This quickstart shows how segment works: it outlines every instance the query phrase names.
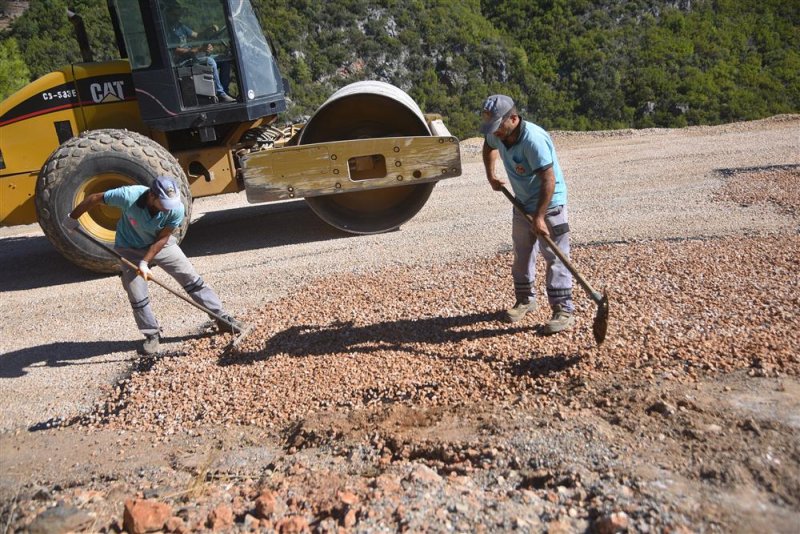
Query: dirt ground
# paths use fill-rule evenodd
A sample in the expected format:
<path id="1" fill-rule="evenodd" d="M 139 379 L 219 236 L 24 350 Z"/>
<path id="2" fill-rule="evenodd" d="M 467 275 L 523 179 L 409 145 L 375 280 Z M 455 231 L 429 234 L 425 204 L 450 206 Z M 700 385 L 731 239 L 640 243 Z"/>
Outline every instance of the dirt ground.
<path id="1" fill-rule="evenodd" d="M 317 274 L 247 309 L 240 317 L 256 327 L 240 346 L 202 326 L 157 358 L 130 357 L 116 366 L 114 379 L 82 383 L 94 393 L 80 409 L 43 409 L 31 395 L 31 412 L 51 414 L 31 422 L 11 410 L 36 367 L 19 361 L 33 349 L 16 347 L 0 357 L 7 425 L 0 438 L 0 524 L 7 532 L 129 531 L 396 532 L 797 532 L 800 512 L 800 116 L 733 125 L 668 131 L 560 133 L 553 136 L 566 161 L 576 237 L 571 258 L 588 280 L 607 293 L 611 304 L 607 339 L 598 346 L 591 333 L 597 307 L 576 284 L 577 326 L 569 332 L 545 338 L 537 329 L 550 317 L 545 301 L 521 323 L 506 324 L 500 311 L 509 304 L 511 255 L 507 240 L 471 254 L 436 256 L 439 241 L 460 240 L 465 249 L 478 230 L 461 234 L 455 227 L 481 223 L 459 213 L 444 198 L 431 200 L 455 221 L 447 233 L 425 235 L 424 247 L 436 258 L 393 261 L 391 244 L 381 249 L 381 260 L 361 271 L 342 265 Z M 710 162 L 682 192 L 672 189 L 671 149 L 680 144 L 697 161 Z M 483 187 L 478 141 L 462 141 L 466 174 L 447 189 Z M 730 141 L 777 146 L 768 135 L 785 140 L 786 150 L 769 161 L 744 159 Z M 509 207 L 501 199 L 485 208 L 503 236 L 510 232 Z M 590 160 L 595 167 L 620 169 L 612 192 L 583 166 Z M 626 220 L 603 216 L 623 201 L 645 207 Z M 650 168 L 658 180 L 630 170 L 629 161 Z M 383 239 L 421 239 L 404 229 Z M 10 302 L 19 288 L 4 286 Z M 380 235 L 361 242 L 380 245 Z"/>

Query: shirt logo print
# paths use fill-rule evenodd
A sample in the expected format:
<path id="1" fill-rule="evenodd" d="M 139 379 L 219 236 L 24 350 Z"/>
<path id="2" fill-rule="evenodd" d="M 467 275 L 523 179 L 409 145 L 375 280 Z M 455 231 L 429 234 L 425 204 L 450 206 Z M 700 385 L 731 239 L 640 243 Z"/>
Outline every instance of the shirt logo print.
<path id="1" fill-rule="evenodd" d="M 135 218 L 131 217 L 129 217 L 129 223 L 133 226 L 137 226 L 138 223 L 137 222 Z"/>
<path id="2" fill-rule="evenodd" d="M 523 165 L 518 165 L 514 168 L 518 175 L 519 174 L 524 174 L 526 170 Z"/>

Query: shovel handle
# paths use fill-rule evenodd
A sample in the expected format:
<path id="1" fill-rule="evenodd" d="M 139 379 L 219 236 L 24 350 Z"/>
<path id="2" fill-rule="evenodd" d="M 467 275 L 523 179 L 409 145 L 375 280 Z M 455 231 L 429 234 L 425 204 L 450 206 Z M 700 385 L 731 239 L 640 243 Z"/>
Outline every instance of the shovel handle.
<path id="1" fill-rule="evenodd" d="M 149 280 L 195 307 L 233 328 L 237 328 L 227 320 L 203 306 L 192 300 L 184 294 L 178 292 L 151 276 L 145 279 Z M 85 237 L 105 250 L 118 258 L 129 267 L 137 271 L 139 267 L 123 256 L 118 252 L 112 248 L 96 239 L 85 231 L 82 227 L 78 227 L 78 231 Z"/>
<path id="2" fill-rule="evenodd" d="M 566 256 L 558 247 L 549 236 L 542 234 L 537 236 L 542 239 L 552 251 L 564 264 L 596 304 L 602 304 L 603 296 L 594 290 L 591 286 L 572 264 Z M 526 218 L 529 222 L 533 222 L 533 217 L 525 211 L 523 204 L 515 197 L 511 193 L 505 186 L 501 186 L 501 190 L 504 194 L 512 203 Z"/>

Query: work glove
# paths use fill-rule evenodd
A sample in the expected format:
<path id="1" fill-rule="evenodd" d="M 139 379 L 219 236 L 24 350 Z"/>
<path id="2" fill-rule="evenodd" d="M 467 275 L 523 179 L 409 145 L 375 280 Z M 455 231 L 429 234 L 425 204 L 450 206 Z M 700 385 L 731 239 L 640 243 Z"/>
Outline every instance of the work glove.
<path id="1" fill-rule="evenodd" d="M 73 218 L 69 214 L 65 216 L 63 222 L 63 227 L 70 233 L 75 233 L 79 225 L 78 220 Z"/>
<path id="2" fill-rule="evenodd" d="M 151 271 L 147 262 L 143 260 L 138 263 L 138 274 L 144 278 L 145 280 L 149 280 L 151 275 Z"/>

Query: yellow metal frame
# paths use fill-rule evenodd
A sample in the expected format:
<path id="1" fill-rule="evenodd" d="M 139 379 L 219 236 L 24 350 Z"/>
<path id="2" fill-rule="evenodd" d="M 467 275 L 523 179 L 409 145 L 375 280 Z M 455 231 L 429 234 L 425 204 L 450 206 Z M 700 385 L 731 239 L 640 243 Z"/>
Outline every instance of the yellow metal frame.
<path id="1" fill-rule="evenodd" d="M 230 148 L 224 147 L 209 147 L 204 149 L 173 153 L 186 173 L 188 178 L 191 195 L 195 198 L 239 191 L 239 187 L 235 179 L 235 166 Z M 192 173 L 195 168 L 202 172 Z"/>
<path id="2" fill-rule="evenodd" d="M 37 218 L 34 202 L 34 194 L 38 176 L 38 172 L 3 176 L 0 180 L 0 226 L 8 226 L 30 224 L 36 222 Z"/>
<path id="3" fill-rule="evenodd" d="M 34 198 L 39 171 L 46 160 L 61 143 L 55 127 L 57 123 L 67 124 L 74 135 L 89 129 L 112 128 L 123 128 L 147 134 L 146 129 L 139 116 L 138 103 L 134 100 L 105 101 L 98 106 L 90 102 L 80 102 L 74 84 L 76 80 L 117 74 L 124 76 L 130 72 L 130 65 L 125 59 L 102 63 L 77 64 L 49 73 L 29 84 L 0 103 L 0 117 L 13 116 L 15 109 L 27 109 L 33 107 L 33 111 L 7 120 L 0 124 L 0 142 L 5 168 L 0 169 L 0 227 L 35 223 L 37 219 Z M 84 189 L 94 189 L 100 178 L 94 176 Z M 96 231 L 101 234 L 104 223 L 96 225 Z M 122 185 L 131 181 L 127 179 L 116 184 Z M 106 178 L 102 178 L 103 183 L 110 183 Z"/>

